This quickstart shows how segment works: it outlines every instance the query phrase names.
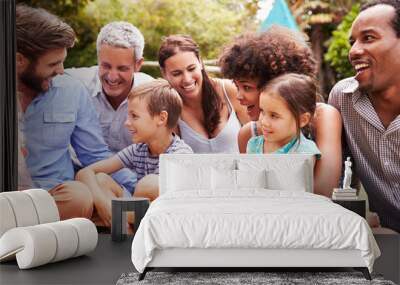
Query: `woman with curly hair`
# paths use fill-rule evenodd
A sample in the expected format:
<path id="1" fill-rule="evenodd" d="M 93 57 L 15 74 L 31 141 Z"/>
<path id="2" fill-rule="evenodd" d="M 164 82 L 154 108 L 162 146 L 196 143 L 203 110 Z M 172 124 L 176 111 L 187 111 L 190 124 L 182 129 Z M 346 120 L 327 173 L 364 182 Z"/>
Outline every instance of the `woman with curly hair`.
<path id="1" fill-rule="evenodd" d="M 243 126 L 239 133 L 238 140 L 240 151 L 245 153 L 248 139 L 261 133 L 258 120 L 260 113 L 259 103 L 260 91 L 269 81 L 285 73 L 295 73 L 307 75 L 316 78 L 316 64 L 310 48 L 302 35 L 285 28 L 275 26 L 260 34 L 247 34 L 239 37 L 223 50 L 219 60 L 222 74 L 227 78 L 233 79 L 238 89 L 238 101 L 247 108 L 247 113 L 252 121 Z M 321 152 L 321 159 L 316 162 L 314 173 L 314 193 L 320 194 L 330 197 L 334 187 L 338 186 L 341 173 L 342 156 L 341 141 L 341 130 L 342 126 L 340 114 L 335 108 L 323 103 L 318 103 L 310 127 L 309 134 L 316 143 Z"/>
<path id="2" fill-rule="evenodd" d="M 182 35 L 170 35 L 163 40 L 159 50 L 158 59 L 163 77 L 177 90 L 183 101 L 183 107 L 181 116 L 178 122 L 178 128 L 176 131 L 187 144 L 192 148 L 195 153 L 239 153 L 237 141 L 238 133 L 242 124 L 249 121 L 245 108 L 238 103 L 237 96 L 237 90 L 232 81 L 212 78 L 209 77 L 205 70 L 199 54 L 199 47 L 190 36 Z"/>

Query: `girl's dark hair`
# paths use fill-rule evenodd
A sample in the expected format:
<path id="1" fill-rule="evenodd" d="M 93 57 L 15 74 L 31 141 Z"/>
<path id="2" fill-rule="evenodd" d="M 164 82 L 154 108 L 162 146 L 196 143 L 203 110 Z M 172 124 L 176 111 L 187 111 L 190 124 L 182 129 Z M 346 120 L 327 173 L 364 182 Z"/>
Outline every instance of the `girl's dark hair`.
<path id="1" fill-rule="evenodd" d="M 311 117 L 313 116 L 316 108 L 317 88 L 315 80 L 311 77 L 293 73 L 287 73 L 270 80 L 265 86 L 261 88 L 261 96 L 265 96 L 264 93 L 270 93 L 275 94 L 284 99 L 296 120 L 297 138 L 298 140 L 300 137 L 300 116 L 304 113 L 310 113 Z"/>
<path id="2" fill-rule="evenodd" d="M 222 107 L 222 101 L 205 70 L 204 66 L 201 72 L 203 77 L 202 84 L 202 108 L 204 115 L 204 122 L 205 128 L 210 138 L 220 122 L 220 111 Z M 161 44 L 158 54 L 158 61 L 161 68 L 165 69 L 165 61 L 169 58 L 180 52 L 193 52 L 201 63 L 198 44 L 189 36 L 187 35 L 171 35 L 164 38 Z"/>

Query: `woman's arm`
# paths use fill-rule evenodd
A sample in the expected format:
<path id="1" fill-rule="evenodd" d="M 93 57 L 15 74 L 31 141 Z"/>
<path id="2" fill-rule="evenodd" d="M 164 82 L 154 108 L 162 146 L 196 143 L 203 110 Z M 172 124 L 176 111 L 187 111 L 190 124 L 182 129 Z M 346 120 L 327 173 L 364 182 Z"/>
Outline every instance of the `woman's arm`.
<path id="1" fill-rule="evenodd" d="M 317 106 L 316 111 L 312 123 L 315 133 L 315 141 L 321 152 L 321 159 L 317 160 L 314 171 L 314 193 L 323 195 L 331 198 L 333 188 L 338 187 L 341 172 L 342 160 L 342 147 L 341 142 L 342 126 L 342 122 L 340 114 L 334 107 L 320 102 Z"/>
<path id="2" fill-rule="evenodd" d="M 232 104 L 236 114 L 242 126 L 249 122 L 250 120 L 249 116 L 247 114 L 246 108 L 240 104 L 239 100 L 237 99 L 237 95 L 238 91 L 237 88 L 231 80 L 224 80 L 224 85 L 230 101 Z"/>

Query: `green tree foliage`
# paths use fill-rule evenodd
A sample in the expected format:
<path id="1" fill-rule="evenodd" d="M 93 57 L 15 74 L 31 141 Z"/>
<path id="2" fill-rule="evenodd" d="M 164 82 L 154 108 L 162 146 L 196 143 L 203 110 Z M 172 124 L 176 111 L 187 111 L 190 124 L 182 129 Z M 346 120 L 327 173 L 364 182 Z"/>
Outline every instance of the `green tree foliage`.
<path id="1" fill-rule="evenodd" d="M 86 46 L 91 44 L 91 41 L 95 40 L 95 36 L 87 23 L 90 19 L 86 17 L 82 17 L 82 12 L 91 0 L 17 0 L 17 4 L 25 4 L 32 7 L 42 8 L 47 10 L 58 16 L 66 22 L 73 28 L 77 35 L 77 42 L 74 48 L 70 51 L 65 64 L 67 66 L 82 66 L 96 63 L 95 62 L 95 57 L 93 58 L 94 53 L 86 54 L 84 50 Z"/>
<path id="2" fill-rule="evenodd" d="M 78 11 L 85 7 L 90 0 L 54 0 L 50 1 L 42 0 L 17 0 L 17 4 L 22 3 L 32 7 L 38 7 L 43 8 L 54 13 L 62 18 L 67 19 L 74 18 Z"/>
<path id="3" fill-rule="evenodd" d="M 88 0 L 84 1 L 76 0 L 33 0 L 24 2 L 34 6 L 46 8 L 65 19 L 74 29 L 77 35 L 77 45 L 70 51 L 65 63 L 66 67 L 75 66 L 88 66 L 96 63 L 96 39 L 100 28 L 108 22 L 121 20 L 130 22 L 141 30 L 145 38 L 146 44 L 144 54 L 145 60 L 156 60 L 157 52 L 163 36 L 179 33 L 191 35 L 200 45 L 203 58 L 209 59 L 217 57 L 223 45 L 227 43 L 234 37 L 245 31 L 256 31 L 256 16 L 258 0 L 131 0 Z"/>
<path id="4" fill-rule="evenodd" d="M 354 71 L 348 59 L 348 54 L 350 49 L 349 38 L 349 33 L 352 23 L 358 14 L 360 9 L 360 4 L 354 4 L 350 12 L 344 17 L 341 23 L 333 33 L 332 37 L 329 41 L 329 47 L 327 52 L 324 57 L 325 61 L 329 63 L 331 67 L 335 70 L 338 79 L 349 77 L 354 75 Z"/>

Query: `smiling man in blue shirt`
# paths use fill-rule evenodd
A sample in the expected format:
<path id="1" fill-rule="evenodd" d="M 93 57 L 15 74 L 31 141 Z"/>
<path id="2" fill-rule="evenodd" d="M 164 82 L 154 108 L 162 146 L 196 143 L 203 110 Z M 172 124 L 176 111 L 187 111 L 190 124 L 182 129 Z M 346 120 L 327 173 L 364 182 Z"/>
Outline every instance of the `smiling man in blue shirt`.
<path id="1" fill-rule="evenodd" d="M 93 193 L 84 185 L 78 181 L 74 181 L 75 175 L 73 164 L 69 151 L 69 144 L 73 147 L 80 162 L 85 166 L 110 156 L 110 152 L 104 141 L 94 108 L 86 88 L 78 81 L 64 73 L 63 63 L 67 54 L 67 48 L 74 46 L 75 34 L 71 27 L 55 16 L 42 9 L 36 9 L 23 5 L 18 5 L 16 12 L 16 24 L 17 52 L 16 56 L 19 99 L 21 104 L 23 127 L 27 152 L 26 162 L 35 186 L 48 190 L 55 200 L 59 209 L 61 219 L 76 217 L 96 218 L 96 206 L 100 203 L 106 203 L 111 212 L 111 198 L 124 195 L 120 192 L 109 192 Z M 113 176 L 117 182 L 124 186 L 128 191 L 133 192 L 137 176 L 126 168 Z"/>

